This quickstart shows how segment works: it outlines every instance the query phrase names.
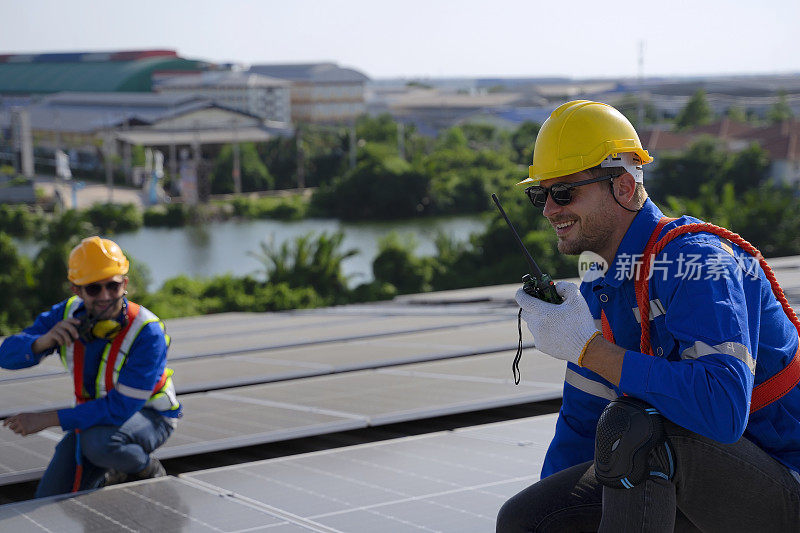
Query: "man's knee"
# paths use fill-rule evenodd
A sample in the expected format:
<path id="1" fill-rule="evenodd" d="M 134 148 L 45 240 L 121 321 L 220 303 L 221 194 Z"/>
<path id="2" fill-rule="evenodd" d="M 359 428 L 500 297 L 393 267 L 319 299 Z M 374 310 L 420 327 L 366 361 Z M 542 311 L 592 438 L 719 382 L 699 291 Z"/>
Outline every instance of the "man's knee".
<path id="1" fill-rule="evenodd" d="M 105 426 L 98 426 L 82 431 L 80 435 L 80 441 L 81 453 L 85 457 L 92 463 L 99 466 L 106 466 L 107 458 L 119 453 L 126 440 L 124 435 Z"/>
<path id="2" fill-rule="evenodd" d="M 656 477 L 670 480 L 674 473 L 674 456 L 665 435 L 663 418 L 658 411 L 648 404 L 635 398 L 623 397 L 610 402 L 601 415 L 597 427 L 595 449 L 595 472 L 598 480 L 608 487 L 629 489 L 641 483 L 647 479 Z"/>
<path id="3" fill-rule="evenodd" d="M 525 509 L 524 502 L 519 501 L 518 495 L 506 501 L 500 509 L 497 516 L 496 523 L 496 533 L 509 533 L 526 531 L 523 527 L 523 519 Z M 529 508 L 526 512 L 530 513 Z"/>

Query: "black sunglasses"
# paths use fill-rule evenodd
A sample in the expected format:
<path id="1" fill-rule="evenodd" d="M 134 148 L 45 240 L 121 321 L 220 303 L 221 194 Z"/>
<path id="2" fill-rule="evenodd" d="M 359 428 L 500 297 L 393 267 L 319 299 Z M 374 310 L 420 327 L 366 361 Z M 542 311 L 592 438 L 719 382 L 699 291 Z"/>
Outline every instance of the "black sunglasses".
<path id="1" fill-rule="evenodd" d="M 94 297 L 99 295 L 103 287 L 111 294 L 116 294 L 119 290 L 123 283 L 119 281 L 109 281 L 104 284 L 98 283 L 93 283 L 86 285 L 83 287 L 87 295 Z"/>
<path id="2" fill-rule="evenodd" d="M 533 205 L 538 208 L 544 208 L 549 193 L 555 203 L 562 206 L 568 205 L 572 201 L 572 196 L 571 192 L 573 188 L 615 178 L 610 174 L 605 176 L 569 183 L 556 183 L 549 187 L 545 187 L 538 185 L 526 188 L 525 192 Z"/>

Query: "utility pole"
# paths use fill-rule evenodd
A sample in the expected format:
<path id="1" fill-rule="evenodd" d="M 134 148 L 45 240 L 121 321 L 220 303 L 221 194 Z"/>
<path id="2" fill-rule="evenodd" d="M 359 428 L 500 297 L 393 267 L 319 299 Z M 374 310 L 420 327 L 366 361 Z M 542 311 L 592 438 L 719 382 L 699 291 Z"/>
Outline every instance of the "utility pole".
<path id="1" fill-rule="evenodd" d="M 110 128 L 106 133 L 103 140 L 103 147 L 102 147 L 104 156 L 105 168 L 106 183 L 108 194 L 108 198 L 107 203 L 109 204 L 113 203 L 113 181 L 112 152 L 112 136 Z"/>
<path id="2" fill-rule="evenodd" d="M 15 171 L 28 178 L 34 177 L 34 171 L 33 146 L 30 118 L 27 109 L 20 107 L 12 108 L 12 127 L 14 142 L 14 148 L 15 154 L 14 163 Z"/>
<path id="3" fill-rule="evenodd" d="M 356 148 L 357 140 L 355 120 L 349 129 L 349 165 L 350 169 L 354 169 L 356 165 L 356 158 L 357 152 Z"/>
<path id="4" fill-rule="evenodd" d="M 404 123 L 398 120 L 397 125 L 397 132 L 398 154 L 401 159 L 405 160 L 405 150 L 404 127 Z"/>
<path id="5" fill-rule="evenodd" d="M 297 187 L 301 190 L 305 188 L 305 179 L 304 152 L 302 144 L 302 130 L 299 123 L 298 123 L 295 130 L 296 136 L 296 147 L 297 169 Z"/>
<path id="6" fill-rule="evenodd" d="M 644 125 L 644 105 L 643 98 L 644 100 L 643 81 L 644 59 L 644 52 L 645 44 L 644 40 L 640 40 L 639 43 L 638 70 L 638 89 L 637 120 L 638 122 L 637 127 L 642 128 Z"/>
<path id="7" fill-rule="evenodd" d="M 233 132 L 234 136 L 233 149 L 233 168 L 232 175 L 233 173 L 234 191 L 236 195 L 241 194 L 242 190 L 240 156 L 240 149 L 238 141 L 238 129 L 236 119 L 233 119 Z"/>

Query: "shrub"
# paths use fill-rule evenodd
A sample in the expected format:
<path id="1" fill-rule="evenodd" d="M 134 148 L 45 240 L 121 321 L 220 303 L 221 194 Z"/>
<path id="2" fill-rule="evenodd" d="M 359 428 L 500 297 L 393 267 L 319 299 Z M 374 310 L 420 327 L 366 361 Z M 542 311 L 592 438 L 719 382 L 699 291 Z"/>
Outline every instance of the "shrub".
<path id="1" fill-rule="evenodd" d="M 190 219 L 190 211 L 182 204 L 174 203 L 148 208 L 144 213 L 143 218 L 144 225 L 151 227 L 181 227 L 186 225 Z"/>
<path id="2" fill-rule="evenodd" d="M 112 235 L 116 233 L 135 231 L 142 227 L 143 223 L 143 217 L 139 208 L 133 204 L 102 204 L 98 203 L 93 205 L 85 212 L 85 216 L 97 229 L 99 234 Z"/>

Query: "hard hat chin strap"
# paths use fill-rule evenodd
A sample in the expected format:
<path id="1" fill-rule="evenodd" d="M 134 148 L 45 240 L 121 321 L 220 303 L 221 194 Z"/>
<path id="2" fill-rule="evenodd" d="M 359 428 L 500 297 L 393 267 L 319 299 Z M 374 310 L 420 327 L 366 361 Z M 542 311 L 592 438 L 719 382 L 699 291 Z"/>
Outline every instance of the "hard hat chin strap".
<path id="1" fill-rule="evenodd" d="M 112 340 L 127 324 L 127 304 L 123 301 L 120 320 L 104 317 L 109 311 L 107 310 L 113 310 L 117 303 L 124 296 L 120 296 L 111 303 L 108 308 L 97 316 L 92 316 L 87 312 L 84 316 L 80 318 L 81 323 L 78 328 L 80 338 L 85 344 L 97 339 Z"/>
<path id="2" fill-rule="evenodd" d="M 610 191 L 612 196 L 617 204 L 624 209 L 630 212 L 637 213 L 641 210 L 643 206 L 638 209 L 631 209 L 621 204 L 619 200 L 617 198 L 615 194 L 613 181 L 614 177 L 609 181 Z"/>

